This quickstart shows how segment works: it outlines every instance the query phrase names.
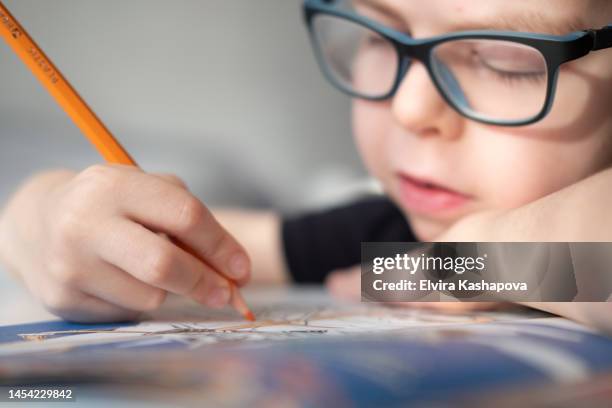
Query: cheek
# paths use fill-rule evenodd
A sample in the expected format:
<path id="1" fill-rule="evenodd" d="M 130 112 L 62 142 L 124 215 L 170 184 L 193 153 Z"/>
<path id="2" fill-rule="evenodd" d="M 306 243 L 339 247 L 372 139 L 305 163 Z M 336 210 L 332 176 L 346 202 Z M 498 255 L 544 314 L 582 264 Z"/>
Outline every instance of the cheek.
<path id="1" fill-rule="evenodd" d="M 353 103 L 353 132 L 359 152 L 366 167 L 371 174 L 380 180 L 384 182 L 386 178 L 387 168 L 385 164 L 389 162 L 387 159 L 385 151 L 386 139 L 389 131 L 390 121 L 388 118 L 389 113 L 389 109 L 384 107 L 382 103 L 373 103 L 356 99 Z"/>
<path id="2" fill-rule="evenodd" d="M 578 143 L 560 143 L 552 137 L 548 140 L 536 139 L 521 136 L 491 135 L 485 143 L 486 134 L 481 139 L 482 146 L 478 149 L 483 153 L 476 158 L 477 166 L 486 171 L 475 173 L 476 169 L 471 172 L 478 175 L 480 194 L 488 208 L 513 208 L 521 206 L 545 196 L 579 181 L 601 170 L 602 166 L 595 158 L 601 154 L 602 142 L 595 137 Z"/>
<path id="3" fill-rule="evenodd" d="M 517 207 L 532 201 L 554 190 L 552 186 L 555 182 L 555 175 L 548 170 L 547 158 L 527 149 L 528 146 L 523 146 L 519 143 L 506 142 L 484 142 L 480 150 L 483 154 L 474 162 L 484 171 L 477 173 L 475 168 L 471 174 L 479 174 L 478 196 L 484 203 L 486 207 L 495 209 Z"/>
<path id="4" fill-rule="evenodd" d="M 560 74 L 556 98 L 551 113 L 542 121 L 532 126 L 509 131 L 506 135 L 487 129 L 480 139 L 484 145 L 480 149 L 483 153 L 478 159 L 487 171 L 483 172 L 487 181 L 486 194 L 492 207 L 517 207 L 564 188 L 612 165 L 612 116 L 609 111 L 612 100 L 612 73 L 607 66 L 610 55 L 596 54 L 586 58 L 571 68 L 563 70 Z"/>

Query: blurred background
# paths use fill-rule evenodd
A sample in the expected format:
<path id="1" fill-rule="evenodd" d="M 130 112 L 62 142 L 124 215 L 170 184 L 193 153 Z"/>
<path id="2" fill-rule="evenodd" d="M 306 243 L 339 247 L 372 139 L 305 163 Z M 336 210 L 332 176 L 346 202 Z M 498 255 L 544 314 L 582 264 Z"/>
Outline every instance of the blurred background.
<path id="1" fill-rule="evenodd" d="M 301 15 L 301 0 L 3 0 L 6 5 L 145 170 L 153 172 L 171 172 L 181 177 L 206 204 L 270 208 L 289 213 L 331 205 L 348 199 L 369 184 L 350 137 L 349 99 L 328 86 L 319 72 L 312 54 Z M 24 178 L 40 169 L 66 167 L 77 170 L 102 161 L 99 156 L 30 73 L 4 43 L 0 42 L 0 198 L 2 204 Z"/>

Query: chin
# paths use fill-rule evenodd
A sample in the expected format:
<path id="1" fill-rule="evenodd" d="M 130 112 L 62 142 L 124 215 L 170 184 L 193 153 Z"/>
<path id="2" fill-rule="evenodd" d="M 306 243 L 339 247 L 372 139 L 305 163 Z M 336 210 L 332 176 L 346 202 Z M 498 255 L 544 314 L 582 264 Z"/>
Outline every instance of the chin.
<path id="1" fill-rule="evenodd" d="M 441 235 L 449 229 L 449 227 L 453 224 L 424 218 L 419 216 L 414 216 L 408 215 L 407 217 L 412 229 L 419 241 L 427 242 L 436 240 Z"/>
<path id="2" fill-rule="evenodd" d="M 424 242 L 434 241 L 438 237 L 449 229 L 456 220 L 454 219 L 450 220 L 446 219 L 434 219 L 418 214 L 413 213 L 402 206 L 400 202 L 392 194 L 388 194 L 400 209 L 404 215 L 417 239 Z"/>

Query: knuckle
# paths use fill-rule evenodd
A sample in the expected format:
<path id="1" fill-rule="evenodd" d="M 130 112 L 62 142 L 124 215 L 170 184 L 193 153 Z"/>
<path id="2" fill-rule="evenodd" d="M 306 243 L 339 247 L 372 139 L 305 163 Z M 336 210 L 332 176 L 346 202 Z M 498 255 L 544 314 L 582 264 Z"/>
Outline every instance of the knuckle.
<path id="1" fill-rule="evenodd" d="M 212 237 L 210 241 L 206 247 L 201 250 L 206 258 L 214 258 L 218 256 L 221 252 L 223 248 L 227 245 L 228 241 L 227 235 L 223 234 Z"/>
<path id="2" fill-rule="evenodd" d="M 148 276 L 148 283 L 156 286 L 161 285 L 168 281 L 176 264 L 176 254 L 168 245 L 167 247 L 163 247 L 154 252 L 148 264 L 148 268 L 147 272 Z"/>
<path id="3" fill-rule="evenodd" d="M 60 283 L 64 285 L 69 285 L 73 286 L 78 284 L 79 278 L 77 269 L 71 267 L 70 263 L 67 258 L 62 256 L 58 254 L 54 254 L 47 257 L 46 264 L 48 270 L 50 275 L 54 278 Z"/>
<path id="4" fill-rule="evenodd" d="M 110 177 L 114 170 L 112 167 L 106 165 L 100 164 L 96 164 L 86 168 L 80 174 L 78 179 L 85 180 L 92 180 L 102 179 L 108 177 Z"/>
<path id="5" fill-rule="evenodd" d="M 42 300 L 45 307 L 52 312 L 57 314 L 71 310 L 73 306 L 73 297 L 69 295 L 67 291 L 61 290 L 53 290 L 43 293 Z"/>
<path id="6" fill-rule="evenodd" d="M 177 228 L 179 232 L 188 233 L 193 231 L 200 226 L 206 217 L 208 212 L 204 205 L 194 196 L 188 195 L 182 203 L 177 219 Z"/>
<path id="7" fill-rule="evenodd" d="M 158 289 L 153 291 L 148 295 L 147 300 L 142 306 L 143 311 L 153 311 L 159 309 L 167 298 L 167 292 L 160 289 Z"/>
<path id="8" fill-rule="evenodd" d="M 78 268 L 65 267 L 62 273 L 59 274 L 58 279 L 64 284 L 71 287 L 78 287 L 81 283 L 82 276 Z"/>
<path id="9" fill-rule="evenodd" d="M 67 265 L 62 265 L 60 262 L 59 266 L 56 266 L 53 275 L 61 284 L 72 287 L 77 287 L 80 285 L 82 277 L 78 269 L 76 268 L 72 268 Z"/>
<path id="10" fill-rule="evenodd" d="M 184 180 L 177 176 L 172 175 L 171 177 L 174 183 L 184 189 L 188 189 L 187 183 Z"/>
<path id="11" fill-rule="evenodd" d="M 89 192 L 102 192 L 113 191 L 119 182 L 120 180 L 120 172 L 116 169 L 112 167 L 103 165 L 94 165 L 84 170 L 80 175 L 78 179 L 82 187 Z"/>
<path id="12" fill-rule="evenodd" d="M 171 183 L 180 187 L 185 188 L 187 187 L 185 182 L 180 178 L 177 176 L 173 174 L 164 174 L 163 177 L 164 178 Z"/>
<path id="13" fill-rule="evenodd" d="M 76 208 L 68 208 L 56 217 L 55 224 L 55 241 L 59 246 L 76 242 L 80 237 L 84 222 L 84 218 Z"/>

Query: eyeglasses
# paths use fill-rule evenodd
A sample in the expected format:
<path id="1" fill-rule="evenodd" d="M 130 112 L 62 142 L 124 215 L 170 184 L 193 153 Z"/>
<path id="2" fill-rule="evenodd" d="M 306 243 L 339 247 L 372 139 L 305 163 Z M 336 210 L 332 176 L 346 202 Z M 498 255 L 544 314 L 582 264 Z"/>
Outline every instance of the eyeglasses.
<path id="1" fill-rule="evenodd" d="M 419 61 L 425 66 L 440 94 L 458 112 L 468 118 L 482 123 L 505 126 L 521 126 L 534 123 L 545 117 L 551 109 L 555 94 L 559 69 L 562 64 L 582 57 L 594 51 L 612 47 L 612 25 L 596 30 L 587 30 L 560 36 L 512 32 L 482 31 L 457 32 L 426 39 L 415 39 L 406 34 L 389 28 L 364 16 L 336 7 L 337 0 L 305 0 L 304 12 L 316 56 L 324 74 L 333 85 L 351 96 L 371 100 L 387 100 L 395 94 L 413 61 Z"/>

